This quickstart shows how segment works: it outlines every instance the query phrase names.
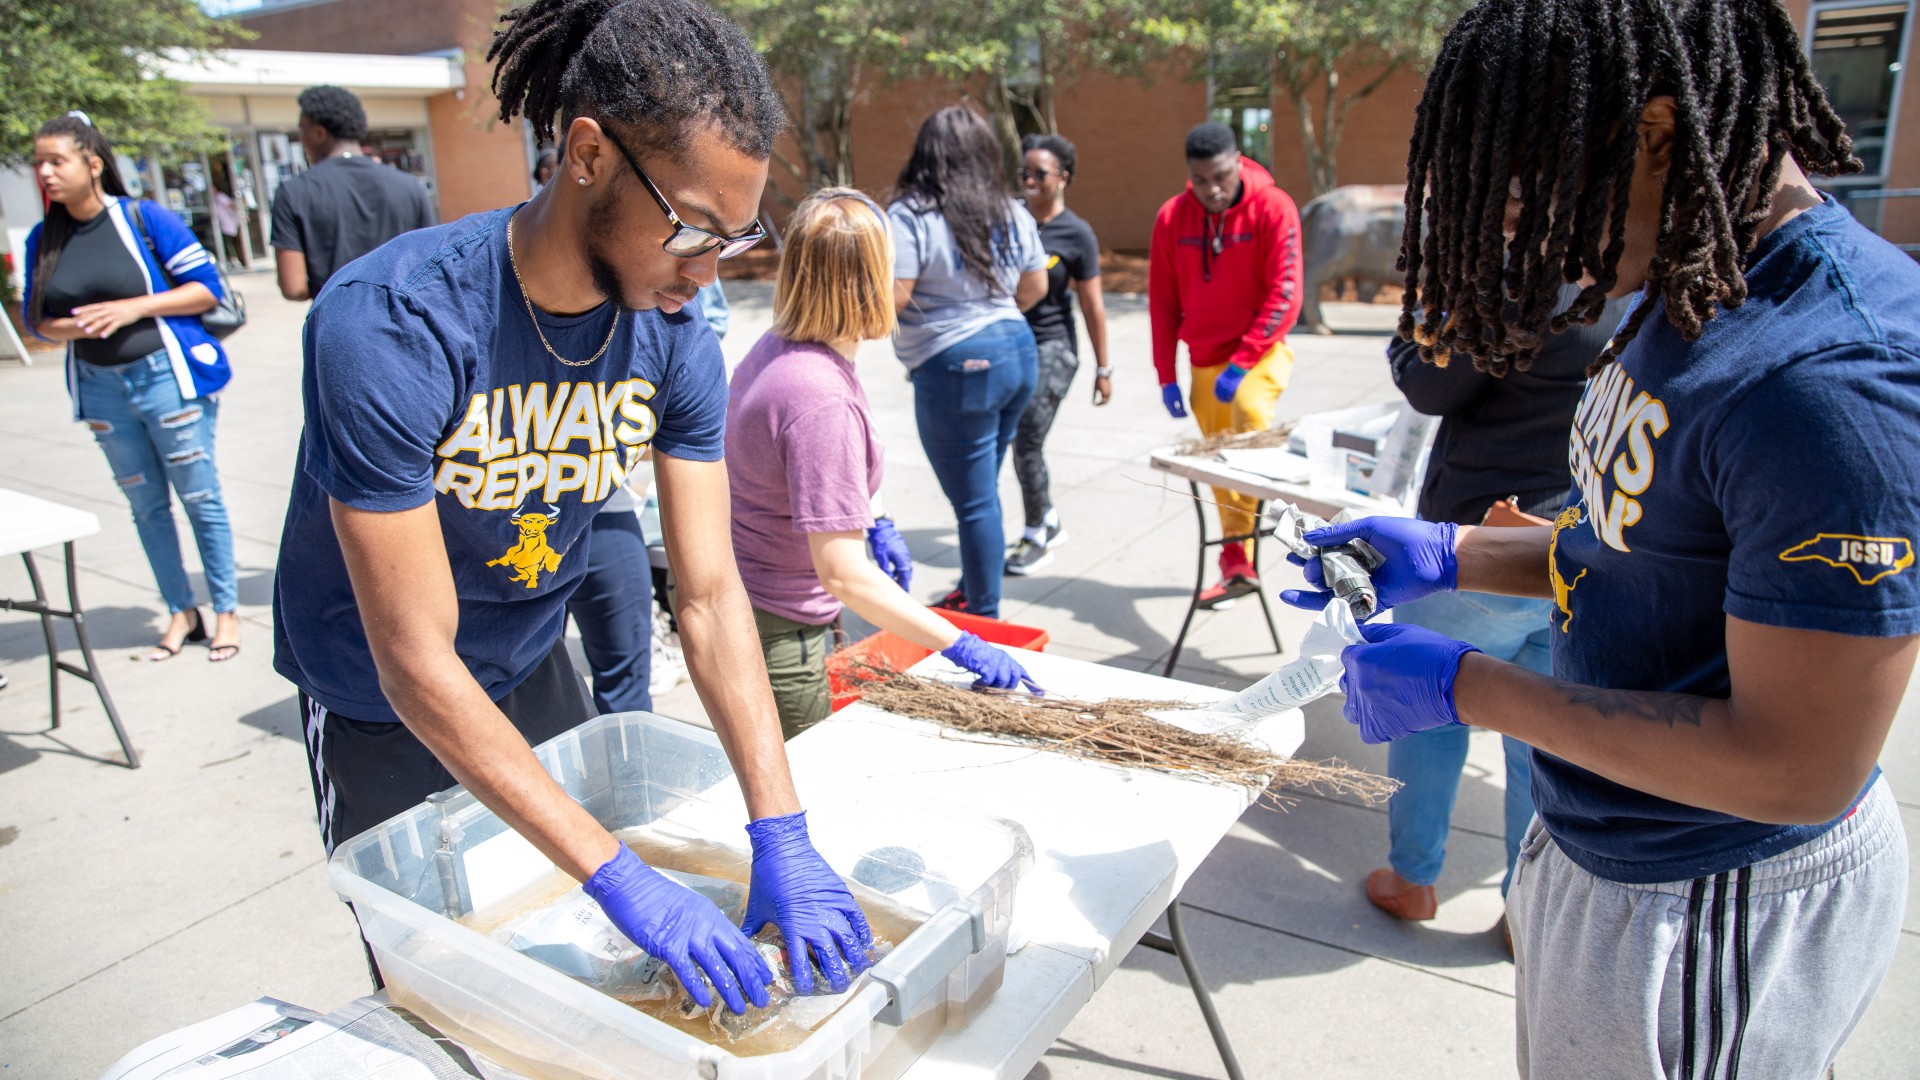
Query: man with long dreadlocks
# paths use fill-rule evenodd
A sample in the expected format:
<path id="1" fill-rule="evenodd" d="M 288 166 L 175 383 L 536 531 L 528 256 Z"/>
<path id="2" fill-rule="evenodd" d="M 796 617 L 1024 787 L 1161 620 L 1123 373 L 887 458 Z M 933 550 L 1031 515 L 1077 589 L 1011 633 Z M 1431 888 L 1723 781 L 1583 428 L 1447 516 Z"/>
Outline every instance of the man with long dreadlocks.
<path id="1" fill-rule="evenodd" d="M 1776 0 L 1485 0 L 1448 33 L 1420 104 L 1410 159 L 1403 331 L 1435 362 L 1470 363 L 1497 375 L 1526 365 L 1547 331 L 1594 318 L 1609 295 L 1639 295 L 1602 354 L 1570 434 L 1576 500 L 1549 527 L 1482 529 L 1374 517 L 1309 536 L 1321 545 L 1364 537 L 1389 558 L 1377 580 L 1383 606 L 1454 588 L 1553 599 L 1554 678 L 1528 672 L 1419 626 L 1369 625 L 1345 655 L 1346 714 L 1370 743 L 1459 723 L 1481 725 L 1530 743 L 1537 818 L 1522 845 L 1507 907 L 1517 958 L 1518 1057 L 1523 1077 L 1819 1077 L 1829 1067 L 1892 963 L 1907 889 L 1907 851 L 1896 806 L 1875 764 L 1920 650 L 1920 269 L 1820 193 L 1807 176 L 1859 171 L 1851 141 L 1814 78 L 1791 19 Z M 1585 285 L 1569 312 L 1552 315 L 1562 282 Z M 1301 605 L 1324 603 L 1324 591 L 1289 596 Z"/>
<path id="2" fill-rule="evenodd" d="M 791 778 L 751 612 L 733 561 L 722 435 L 728 393 L 721 354 L 693 299 L 724 259 L 753 246 L 772 141 L 784 128 L 783 109 L 762 62 L 741 30 L 695 0 L 534 0 L 507 13 L 490 51 L 503 122 L 523 114 L 545 140 L 560 120 L 560 157 L 553 181 L 529 203 L 402 236 L 336 274 L 318 296 L 305 327 L 305 426 L 276 582 L 276 668 L 299 687 L 321 824 L 329 848 L 458 781 L 585 887 L 620 931 L 671 968 L 702 1007 L 717 993 L 735 1013 L 766 1002 L 771 974 L 747 937 L 772 922 L 792 948 L 810 951 L 836 990 L 864 963 L 870 931 L 845 885 L 813 847 Z M 586 568 L 585 537 L 596 511 L 650 445 L 679 596 L 679 623 L 692 678 L 742 783 L 753 855 L 745 933 L 710 903 L 644 864 L 550 778 L 529 748 L 592 715 L 561 638 L 567 600 Z M 791 966 L 803 993 L 813 980 L 805 962 Z"/>

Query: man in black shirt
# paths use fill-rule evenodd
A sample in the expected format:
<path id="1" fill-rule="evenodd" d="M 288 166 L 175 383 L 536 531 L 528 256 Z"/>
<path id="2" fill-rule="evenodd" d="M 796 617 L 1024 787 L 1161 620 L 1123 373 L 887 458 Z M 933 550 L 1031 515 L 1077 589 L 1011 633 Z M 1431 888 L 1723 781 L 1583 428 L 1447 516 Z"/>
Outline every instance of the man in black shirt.
<path id="1" fill-rule="evenodd" d="M 305 172 L 283 183 L 274 197 L 271 220 L 280 292 L 289 300 L 311 300 L 335 271 L 404 232 L 437 224 L 424 186 L 413 177 L 364 156 L 360 144 L 368 129 L 364 110 L 357 96 L 337 86 L 316 86 L 300 93 L 300 141 L 311 165 Z"/>
<path id="2" fill-rule="evenodd" d="M 1023 495 L 1025 522 L 1023 536 L 1005 560 L 1005 571 L 1015 575 L 1028 575 L 1051 561 L 1051 550 L 1068 539 L 1050 499 L 1050 482 L 1042 448 L 1057 411 L 1078 370 L 1077 337 L 1073 320 L 1073 294 L 1078 292 L 1096 362 L 1094 404 L 1103 406 L 1111 396 L 1098 240 L 1090 226 L 1065 206 L 1065 192 L 1077 168 L 1074 144 L 1058 135 L 1029 135 L 1023 142 L 1022 181 L 1027 204 L 1038 223 L 1041 242 L 1047 256 L 1048 292 L 1025 314 L 1037 342 L 1038 376 L 1036 388 L 1018 423 L 1014 447 L 1014 467 Z"/>
<path id="3" fill-rule="evenodd" d="M 1423 362 L 1416 345 L 1396 338 L 1387 349 L 1394 381 L 1414 410 L 1441 418 L 1417 508 L 1421 519 L 1468 525 L 1525 523 L 1522 514 L 1551 520 L 1567 502 L 1571 484 L 1566 436 L 1586 385 L 1586 367 L 1603 351 L 1610 333 L 1625 314 L 1631 296 L 1611 301 L 1597 321 L 1547 338 L 1529 368 L 1495 378 L 1460 358 L 1445 368 Z M 1434 887 L 1441 870 L 1452 811 L 1467 753 L 1469 728 L 1453 726 L 1403 738 L 1389 745 L 1388 772 L 1404 785 L 1389 804 L 1389 866 L 1373 871 L 1366 883 L 1367 896 L 1377 907 L 1404 920 L 1434 919 L 1438 903 Z M 1395 608 L 1395 621 L 1422 626 L 1471 643 L 1488 654 L 1550 675 L 1550 600 L 1445 591 Z M 1532 812 L 1528 747 L 1503 735 L 1506 764 L 1505 829 L 1508 877 Z M 1577 287 L 1567 288 L 1562 304 L 1577 294 Z"/>

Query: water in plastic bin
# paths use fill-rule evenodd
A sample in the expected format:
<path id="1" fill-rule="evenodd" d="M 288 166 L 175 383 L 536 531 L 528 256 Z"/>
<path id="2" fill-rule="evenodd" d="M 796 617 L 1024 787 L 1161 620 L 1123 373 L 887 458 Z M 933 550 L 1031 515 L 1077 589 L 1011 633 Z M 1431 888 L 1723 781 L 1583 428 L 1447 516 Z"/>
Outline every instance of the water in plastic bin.
<path id="1" fill-rule="evenodd" d="M 866 984 L 864 973 L 841 994 L 825 992 L 825 979 L 814 964 L 815 983 L 823 992 L 804 997 L 794 994 L 787 951 L 776 927 L 766 926 L 753 940 L 775 974 L 768 1008 L 751 1008 L 745 1016 L 733 1014 L 714 994 L 715 1006 L 701 1010 L 667 968 L 620 934 L 571 878 L 556 870 L 552 883 L 502 910 L 466 920 L 466 925 L 686 1033 L 745 1057 L 793 1050 Z M 737 924 L 744 912 L 750 868 L 748 853 L 706 841 L 662 836 L 642 827 L 615 834 L 650 865 L 713 901 Z M 873 931 L 874 947 L 867 957 L 871 965 L 914 931 L 927 916 L 859 884 L 849 883 Z M 882 867 L 876 863 L 858 876 L 873 877 Z"/>

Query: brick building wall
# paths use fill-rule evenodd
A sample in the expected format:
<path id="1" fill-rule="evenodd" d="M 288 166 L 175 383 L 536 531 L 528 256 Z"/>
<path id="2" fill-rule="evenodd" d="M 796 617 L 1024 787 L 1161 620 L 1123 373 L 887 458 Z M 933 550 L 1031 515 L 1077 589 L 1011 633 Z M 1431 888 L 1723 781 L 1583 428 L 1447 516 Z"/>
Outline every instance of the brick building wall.
<path id="1" fill-rule="evenodd" d="M 1068 201 L 1089 221 L 1109 250 L 1142 251 L 1148 246 L 1152 220 L 1159 206 L 1185 184 L 1181 144 L 1186 130 L 1206 117 L 1205 79 L 1191 77 L 1184 63 L 1157 65 L 1146 82 L 1092 74 L 1065 88 L 1055 108 L 1062 133 L 1077 145 L 1080 172 Z M 1352 109 L 1336 157 L 1340 184 L 1404 184 L 1411 124 L 1425 80 L 1410 72 L 1397 75 Z M 907 157 L 918 122 L 935 109 L 964 99 L 963 87 L 935 82 L 916 82 L 879 90 L 855 109 L 855 183 L 873 194 L 886 190 Z M 1276 94 L 1272 129 L 1273 169 L 1277 182 L 1303 206 L 1312 196 L 1302 153 L 1303 140 L 1292 100 Z M 1920 187 L 1920 79 L 1907 79 L 1902 89 L 1885 187 Z M 1896 243 L 1920 243 L 1920 198 L 1889 200 L 1882 213 L 1881 232 Z M 1920 62 L 1920 4 L 1908 18 L 1909 63 Z M 1809 0 L 1785 0 L 1804 34 Z M 1345 72 L 1347 85 L 1361 84 L 1369 72 Z"/>
<path id="2" fill-rule="evenodd" d="M 443 221 L 506 205 L 529 197 L 531 167 L 519 125 L 498 123 L 498 101 L 488 90 L 492 67 L 482 62 L 497 9 L 493 0 L 325 0 L 313 3 L 261 10 L 241 17 L 242 24 L 259 35 L 249 46 L 260 49 L 413 55 L 453 48 L 464 49 L 466 89 L 428 98 L 429 135 Z"/>
<path id="3" fill-rule="evenodd" d="M 1192 78 L 1184 61 L 1157 64 L 1144 80 L 1096 73 L 1082 77 L 1061 93 L 1055 109 L 1061 132 L 1076 145 L 1079 170 L 1068 201 L 1093 226 L 1106 249 L 1143 252 L 1149 245 L 1152 222 L 1161 204 L 1182 190 L 1186 181 L 1183 143 L 1186 132 L 1208 115 L 1205 78 Z M 877 89 L 854 108 L 854 182 L 877 196 L 890 186 L 909 155 L 918 125 L 936 109 L 969 99 L 965 86 L 927 79 Z M 1403 183 L 1407 140 L 1422 82 L 1408 73 L 1394 78 L 1352 112 L 1338 155 L 1341 183 Z M 1303 205 L 1313 196 L 1301 154 L 1300 128 L 1290 100 L 1275 98 L 1273 170 L 1278 184 Z M 788 196 L 795 194 L 791 180 L 775 169 L 775 181 Z"/>
<path id="4" fill-rule="evenodd" d="M 1187 80 L 1178 70 L 1162 65 L 1150 83 L 1098 74 L 1081 79 L 1058 103 L 1057 113 L 1063 132 L 1076 143 L 1080 168 L 1070 196 L 1071 205 L 1096 228 L 1104 246 L 1110 249 L 1143 250 L 1148 246 L 1153 217 L 1162 201 L 1180 191 L 1186 180 L 1181 142 L 1187 129 L 1205 114 L 1205 84 Z M 969 99 L 963 86 L 927 79 L 894 85 L 876 91 L 854 109 L 853 136 L 855 185 L 877 196 L 889 189 L 908 158 L 919 124 L 937 109 Z M 790 197 L 794 188 L 786 176 L 775 176 Z"/>

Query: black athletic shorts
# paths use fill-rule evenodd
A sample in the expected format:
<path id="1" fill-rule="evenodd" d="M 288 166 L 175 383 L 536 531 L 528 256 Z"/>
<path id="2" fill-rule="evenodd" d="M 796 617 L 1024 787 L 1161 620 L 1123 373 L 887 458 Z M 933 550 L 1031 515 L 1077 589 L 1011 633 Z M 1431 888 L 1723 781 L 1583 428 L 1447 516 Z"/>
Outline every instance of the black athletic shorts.
<path id="1" fill-rule="evenodd" d="M 362 721 L 331 712 L 302 691 L 299 699 L 320 828 L 329 856 L 337 844 L 370 829 L 424 801 L 427 796 L 454 786 L 458 782 L 404 724 Z M 594 711 L 584 683 L 575 670 L 562 640 L 522 683 L 496 703 L 532 746 L 539 744 L 592 718 Z"/>

